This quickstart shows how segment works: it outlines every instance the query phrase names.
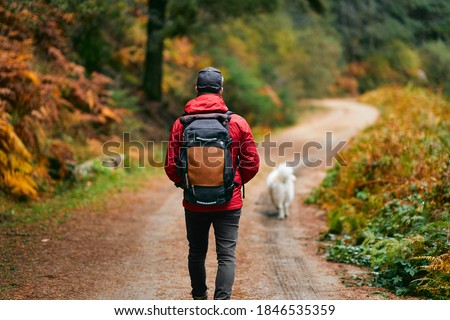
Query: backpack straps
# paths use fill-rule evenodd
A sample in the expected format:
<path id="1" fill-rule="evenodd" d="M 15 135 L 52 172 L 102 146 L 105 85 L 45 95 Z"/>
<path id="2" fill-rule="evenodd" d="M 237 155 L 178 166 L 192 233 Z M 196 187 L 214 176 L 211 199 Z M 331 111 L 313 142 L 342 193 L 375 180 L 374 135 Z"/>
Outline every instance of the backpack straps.
<path id="1" fill-rule="evenodd" d="M 242 198 L 245 199 L 245 183 L 242 182 Z M 240 159 L 238 155 L 236 166 L 236 172 L 239 169 L 240 165 Z M 241 178 L 242 180 L 242 177 Z"/>

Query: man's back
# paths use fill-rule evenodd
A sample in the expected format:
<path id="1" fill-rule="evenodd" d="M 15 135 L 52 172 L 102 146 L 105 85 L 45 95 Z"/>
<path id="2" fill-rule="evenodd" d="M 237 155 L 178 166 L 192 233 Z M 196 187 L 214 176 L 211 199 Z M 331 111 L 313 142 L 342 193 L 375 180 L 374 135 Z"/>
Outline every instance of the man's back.
<path id="1" fill-rule="evenodd" d="M 238 236 L 238 229 L 243 202 L 241 192 L 242 185 L 251 180 L 259 170 L 259 158 L 251 130 L 245 119 L 238 115 L 232 113 L 230 118 L 226 117 L 227 138 L 231 137 L 231 148 L 229 149 L 234 177 L 232 195 L 229 201 L 227 195 L 225 204 L 217 205 L 211 205 L 213 201 L 203 203 L 190 196 L 186 189 L 195 193 L 197 180 L 190 176 L 184 164 L 187 159 L 180 159 L 180 155 L 185 157 L 185 149 L 181 153 L 181 148 L 194 147 L 184 136 L 185 125 L 178 118 L 174 123 L 171 133 L 167 152 L 165 169 L 168 176 L 177 186 L 184 189 L 184 196 L 183 205 L 185 209 L 185 216 L 187 235 L 189 246 L 188 265 L 192 289 L 191 294 L 194 299 L 208 299 L 208 289 L 206 285 L 206 275 L 205 262 L 208 246 L 209 231 L 212 224 L 214 230 L 218 267 L 215 284 L 214 299 L 230 299 L 235 276 L 236 263 L 235 252 Z M 185 107 L 185 115 L 204 114 L 207 118 L 214 113 L 227 114 L 228 109 L 222 97 L 223 87 L 223 77 L 219 70 L 210 67 L 201 70 L 198 75 L 196 89 L 198 96 L 187 103 Z M 204 173 L 197 171 L 194 176 L 210 174 L 211 170 L 206 169 Z M 205 144 L 199 143 L 196 147 L 204 147 L 209 140 L 204 138 Z M 209 122 L 208 128 L 217 127 L 217 123 Z M 209 141 L 213 144 L 214 137 Z M 205 167 L 201 164 L 199 168 Z"/>

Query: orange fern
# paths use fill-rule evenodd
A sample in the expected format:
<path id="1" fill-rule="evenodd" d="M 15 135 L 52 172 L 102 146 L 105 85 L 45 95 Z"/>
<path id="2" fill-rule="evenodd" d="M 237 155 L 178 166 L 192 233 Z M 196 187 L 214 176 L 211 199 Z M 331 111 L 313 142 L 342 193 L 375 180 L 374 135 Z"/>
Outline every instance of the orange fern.
<path id="1" fill-rule="evenodd" d="M 64 13 L 44 1 L 23 2 L 8 2 L 0 8 L 0 94 L 0 188 L 14 195 L 33 197 L 37 196 L 37 186 L 33 178 L 49 178 L 48 174 L 43 171 L 50 158 L 55 159 L 60 163 L 59 168 L 65 168 L 66 161 L 73 161 L 71 152 L 59 152 L 63 150 L 70 150 L 64 141 L 60 140 L 61 134 L 80 136 L 85 139 L 95 138 L 96 132 L 90 128 L 95 125 L 104 127 L 111 123 L 121 121 L 124 114 L 123 110 L 109 107 L 110 100 L 107 88 L 112 83 L 112 79 L 97 73 L 87 75 L 84 67 L 69 60 L 66 55 L 70 52 L 70 39 L 64 35 L 63 26 L 74 19 L 73 14 Z M 39 164 L 39 174 L 33 175 L 33 164 Z M 58 177 L 63 179 L 68 170 L 62 169 Z M 57 152 L 54 145 L 58 145 Z"/>

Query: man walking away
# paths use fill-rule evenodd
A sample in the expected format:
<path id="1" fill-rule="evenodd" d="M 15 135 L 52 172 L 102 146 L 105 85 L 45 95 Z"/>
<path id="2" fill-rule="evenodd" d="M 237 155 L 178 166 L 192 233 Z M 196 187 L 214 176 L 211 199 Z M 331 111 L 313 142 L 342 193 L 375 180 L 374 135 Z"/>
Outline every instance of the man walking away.
<path id="1" fill-rule="evenodd" d="M 206 285 L 206 276 L 205 261 L 208 248 L 208 236 L 211 225 L 214 229 L 218 267 L 215 284 L 214 299 L 219 300 L 230 299 L 235 276 L 236 262 L 235 253 L 238 236 L 238 228 L 243 203 L 241 192 L 242 186 L 255 176 L 259 168 L 259 158 L 250 127 L 244 118 L 229 111 L 222 97 L 223 89 L 223 77 L 220 71 L 211 67 L 199 71 L 195 89 L 198 95 L 186 104 L 184 116 L 176 120 L 171 131 L 165 166 L 166 173 L 176 186 L 182 188 L 184 193 L 183 206 L 185 210 L 187 237 L 189 244 L 188 267 L 191 280 L 192 294 L 193 299 L 204 300 L 208 298 L 208 289 Z"/>

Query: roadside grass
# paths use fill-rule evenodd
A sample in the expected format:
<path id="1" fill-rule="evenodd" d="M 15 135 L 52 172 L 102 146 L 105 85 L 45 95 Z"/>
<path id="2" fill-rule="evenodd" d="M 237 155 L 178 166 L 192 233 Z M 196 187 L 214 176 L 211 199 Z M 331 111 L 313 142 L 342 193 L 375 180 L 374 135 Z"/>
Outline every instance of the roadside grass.
<path id="1" fill-rule="evenodd" d="M 306 200 L 307 203 L 317 203 L 328 212 L 328 231 L 322 236 L 329 244 L 328 259 L 341 262 L 370 267 L 372 271 L 371 285 L 387 287 L 398 295 L 413 295 L 437 299 L 450 299 L 450 293 L 450 135 L 450 101 L 442 96 L 423 89 L 392 87 L 384 87 L 364 95 L 361 100 L 366 103 L 378 106 L 381 112 L 379 121 L 353 139 L 349 147 L 341 155 L 350 161 L 348 167 L 336 166 L 329 170 L 321 186 L 312 192 Z"/>

